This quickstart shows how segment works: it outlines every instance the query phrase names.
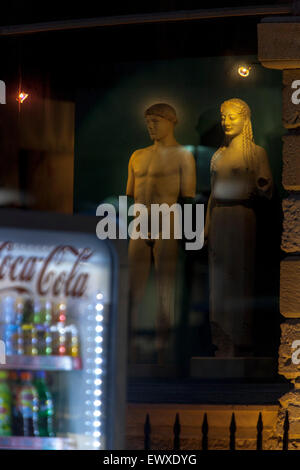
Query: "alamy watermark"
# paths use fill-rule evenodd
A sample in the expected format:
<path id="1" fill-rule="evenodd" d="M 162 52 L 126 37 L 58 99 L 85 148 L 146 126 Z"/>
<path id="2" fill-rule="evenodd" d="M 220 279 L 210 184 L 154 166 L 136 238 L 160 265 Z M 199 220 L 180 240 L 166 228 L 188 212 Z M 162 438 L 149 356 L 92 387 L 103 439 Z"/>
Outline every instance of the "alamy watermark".
<path id="1" fill-rule="evenodd" d="M 293 364 L 297 365 L 300 364 L 300 340 L 294 340 L 291 346 L 293 350 L 294 348 L 295 350 L 292 354 L 292 355 L 291 359 Z"/>
<path id="2" fill-rule="evenodd" d="M 5 342 L 2 340 L 0 340 L 0 364 L 6 364 L 6 349 Z"/>
<path id="3" fill-rule="evenodd" d="M 0 80 L 0 104 L 6 104 L 6 86 L 4 81 Z"/>
<path id="4" fill-rule="evenodd" d="M 117 214 L 115 206 L 109 203 L 100 204 L 97 208 L 96 215 L 103 217 L 98 223 L 96 227 L 96 234 L 99 239 L 125 239 L 129 238 L 134 239 L 154 240 L 161 239 L 186 239 L 185 246 L 186 250 L 198 250 L 202 248 L 204 244 L 204 204 L 185 204 L 181 205 L 177 203 L 170 205 L 166 203 L 158 204 L 151 204 L 149 208 L 140 203 L 134 203 L 128 207 L 127 202 L 127 196 L 119 196 L 118 209 L 119 222 L 117 225 Z M 128 217 L 134 217 L 134 218 L 128 225 Z"/>
<path id="5" fill-rule="evenodd" d="M 300 104 L 300 80 L 294 80 L 291 85 L 291 88 L 297 90 L 292 93 L 291 98 L 292 103 L 296 105 Z"/>

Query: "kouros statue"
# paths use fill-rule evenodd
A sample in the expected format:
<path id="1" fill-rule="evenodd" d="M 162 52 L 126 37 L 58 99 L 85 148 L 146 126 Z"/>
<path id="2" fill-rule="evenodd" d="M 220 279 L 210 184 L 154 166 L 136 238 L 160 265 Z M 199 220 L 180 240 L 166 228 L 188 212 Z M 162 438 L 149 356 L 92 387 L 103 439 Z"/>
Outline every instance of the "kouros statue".
<path id="1" fill-rule="evenodd" d="M 272 178 L 267 155 L 264 149 L 253 142 L 250 107 L 242 100 L 234 98 L 224 102 L 221 106 L 221 123 L 225 136 L 224 143 L 214 154 L 211 161 L 211 193 L 208 205 L 205 228 L 205 236 L 208 240 L 210 292 L 210 314 L 212 341 L 216 348 L 215 356 L 239 356 L 252 355 L 253 336 L 252 325 L 256 232 L 256 219 L 255 206 L 261 197 L 272 198 Z"/>
<path id="2" fill-rule="evenodd" d="M 126 195 L 134 198 L 134 202 L 146 205 L 149 221 L 147 238 L 130 239 L 129 246 L 130 300 L 131 327 L 130 358 L 132 363 L 137 360 L 136 331 L 138 316 L 138 311 L 145 289 L 153 260 L 155 272 L 158 311 L 153 313 L 155 317 L 156 327 L 156 340 L 157 362 L 163 364 L 166 360 L 166 352 L 169 344 L 170 332 L 174 319 L 174 293 L 178 246 L 178 241 L 174 236 L 174 222 L 175 216 L 171 217 L 170 232 L 168 239 L 164 239 L 162 235 L 162 225 L 163 214 L 160 220 L 158 230 L 158 237 L 151 238 L 151 208 L 153 204 L 172 206 L 180 197 L 187 198 L 194 198 L 196 186 L 196 169 L 193 155 L 177 142 L 174 136 L 174 128 L 177 122 L 176 111 L 170 105 L 163 103 L 151 105 L 145 112 L 146 123 L 153 145 L 135 151 L 132 155 L 129 162 Z"/>

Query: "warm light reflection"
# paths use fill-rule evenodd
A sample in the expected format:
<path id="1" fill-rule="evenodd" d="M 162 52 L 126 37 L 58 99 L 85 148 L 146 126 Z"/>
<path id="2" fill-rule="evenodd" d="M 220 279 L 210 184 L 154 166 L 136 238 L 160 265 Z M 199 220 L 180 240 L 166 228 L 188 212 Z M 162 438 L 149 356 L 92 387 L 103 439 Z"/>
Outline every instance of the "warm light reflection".
<path id="1" fill-rule="evenodd" d="M 238 71 L 239 75 L 243 77 L 248 77 L 250 73 L 251 67 L 252 66 L 239 66 Z"/>
<path id="2" fill-rule="evenodd" d="M 15 99 L 18 101 L 21 103 L 22 103 L 26 100 L 29 95 L 28 94 L 24 92 L 20 92 L 17 98 Z"/>

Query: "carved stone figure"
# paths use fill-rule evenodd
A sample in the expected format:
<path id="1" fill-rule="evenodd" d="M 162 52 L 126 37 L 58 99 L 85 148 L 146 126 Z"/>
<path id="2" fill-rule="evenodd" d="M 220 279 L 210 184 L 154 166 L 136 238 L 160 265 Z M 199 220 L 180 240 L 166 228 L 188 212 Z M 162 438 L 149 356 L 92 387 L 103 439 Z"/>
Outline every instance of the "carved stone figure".
<path id="1" fill-rule="evenodd" d="M 256 233 L 256 217 L 255 208 L 260 196 L 271 198 L 272 194 L 272 178 L 267 155 L 264 149 L 254 143 L 252 129 L 250 108 L 245 102 L 236 98 L 224 102 L 221 106 L 221 122 L 225 137 L 224 143 L 213 156 L 211 162 L 211 190 L 206 219 L 205 236 L 208 240 L 210 291 L 210 316 L 212 336 L 212 340 L 216 348 L 215 356 L 238 356 L 251 355 L 253 342 L 252 330 L 253 316 L 253 299 Z"/>
<path id="2" fill-rule="evenodd" d="M 165 102 L 153 105 L 145 111 L 145 115 L 147 127 L 153 144 L 147 147 L 135 151 L 132 155 L 129 162 L 126 194 L 134 198 L 135 203 L 142 203 L 147 207 L 149 216 L 151 212 L 151 205 L 165 203 L 169 206 L 177 202 L 180 197 L 187 198 L 194 198 L 196 183 L 196 169 L 193 155 L 177 142 L 174 136 L 174 128 L 177 122 L 176 110 Z M 174 319 L 174 292 L 177 258 L 178 242 L 174 237 L 174 225 L 171 219 L 171 231 L 169 239 L 163 239 L 161 231 L 161 220 L 160 222 L 158 239 L 151 239 L 151 221 L 149 217 L 149 228 L 148 239 L 130 239 L 129 246 L 130 297 L 131 329 L 132 333 L 130 355 L 131 362 L 135 362 L 137 358 L 136 337 L 135 333 L 137 324 L 138 311 L 145 289 L 153 260 L 154 265 L 157 289 L 157 298 L 158 310 L 156 314 L 156 345 L 159 363 L 165 363 L 170 332 Z"/>

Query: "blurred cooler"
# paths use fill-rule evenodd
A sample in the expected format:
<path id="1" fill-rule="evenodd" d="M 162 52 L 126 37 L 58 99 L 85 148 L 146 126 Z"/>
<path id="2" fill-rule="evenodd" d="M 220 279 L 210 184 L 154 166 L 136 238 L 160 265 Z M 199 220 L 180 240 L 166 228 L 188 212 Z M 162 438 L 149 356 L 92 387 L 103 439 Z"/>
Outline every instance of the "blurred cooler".
<path id="1" fill-rule="evenodd" d="M 95 232 L 97 219 L 93 217 L 70 216 L 3 210 L 0 225 L 0 338 L 5 344 L 5 363 L 0 364 L 0 448 L 35 449 L 124 449 L 125 418 L 127 279 L 127 266 L 126 247 L 97 239 Z"/>

